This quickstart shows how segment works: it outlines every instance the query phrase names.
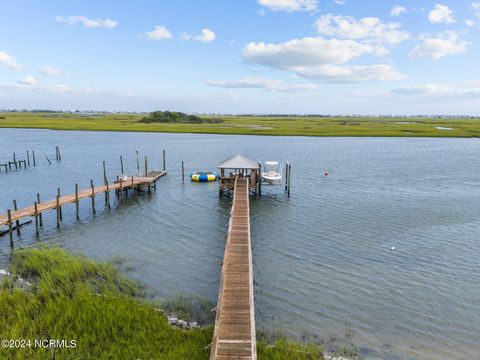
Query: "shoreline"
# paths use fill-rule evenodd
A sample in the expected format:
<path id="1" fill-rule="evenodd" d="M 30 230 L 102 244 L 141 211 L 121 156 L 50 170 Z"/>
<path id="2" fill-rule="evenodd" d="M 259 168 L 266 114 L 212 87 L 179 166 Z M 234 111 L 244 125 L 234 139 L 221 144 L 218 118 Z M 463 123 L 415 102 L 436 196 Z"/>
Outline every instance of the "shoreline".
<path id="1" fill-rule="evenodd" d="M 64 113 L 53 116 L 48 113 L 3 113 L 0 119 L 0 128 L 23 129 L 41 129 L 71 131 L 133 132 L 156 133 L 171 133 L 225 135 L 281 136 L 298 137 L 364 137 L 441 138 L 473 138 L 480 137 L 480 119 L 462 118 L 449 119 L 443 118 L 409 118 L 407 122 L 402 118 L 381 118 L 373 117 L 369 118 L 341 117 L 313 117 L 304 116 L 300 117 L 264 116 L 223 116 L 221 122 L 215 123 L 206 122 L 201 124 L 181 123 L 161 123 L 157 122 L 147 123 L 140 122 L 141 116 L 137 114 L 100 114 L 94 117 L 86 117 L 75 114 Z"/>

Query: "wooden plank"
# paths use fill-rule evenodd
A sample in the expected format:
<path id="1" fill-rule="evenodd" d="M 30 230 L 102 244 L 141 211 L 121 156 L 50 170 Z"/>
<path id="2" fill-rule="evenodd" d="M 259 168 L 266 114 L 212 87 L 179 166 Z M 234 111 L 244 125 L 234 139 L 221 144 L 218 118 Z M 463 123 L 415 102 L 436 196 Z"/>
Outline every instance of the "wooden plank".
<path id="1" fill-rule="evenodd" d="M 249 202 L 248 184 L 246 180 L 237 178 L 234 187 L 234 195 L 221 275 L 214 332 L 210 358 L 214 360 L 227 359 L 256 359 L 256 340 L 253 289 L 253 272 L 250 231 Z"/>
<path id="2" fill-rule="evenodd" d="M 62 196 L 58 198 L 58 206 L 62 206 L 67 204 L 74 203 L 83 199 L 92 197 L 98 194 L 117 189 L 128 189 L 140 186 L 149 186 L 160 178 L 166 175 L 166 172 L 150 172 L 148 177 L 130 177 L 127 181 L 117 182 L 107 185 L 102 185 L 79 191 L 72 194 Z M 14 221 L 35 215 L 35 206 L 33 205 L 11 212 L 11 220 Z M 57 198 L 42 202 L 37 204 L 37 208 L 38 214 L 57 208 Z M 4 225 L 8 225 L 9 220 L 7 212 L 3 214 L 0 214 L 0 226 Z"/>

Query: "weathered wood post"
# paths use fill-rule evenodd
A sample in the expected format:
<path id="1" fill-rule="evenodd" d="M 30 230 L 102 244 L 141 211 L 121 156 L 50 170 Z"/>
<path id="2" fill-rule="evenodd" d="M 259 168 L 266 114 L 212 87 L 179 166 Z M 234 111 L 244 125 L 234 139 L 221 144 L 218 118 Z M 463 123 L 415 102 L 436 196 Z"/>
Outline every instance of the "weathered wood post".
<path id="1" fill-rule="evenodd" d="M 163 150 L 163 171 L 166 171 L 166 152 L 167 151 Z"/>
<path id="2" fill-rule="evenodd" d="M 132 175 L 131 180 L 131 184 L 132 192 L 132 196 L 135 192 L 134 182 L 134 178 Z M 128 189 L 127 187 L 127 191 L 128 193 Z"/>
<path id="3" fill-rule="evenodd" d="M 56 200 L 56 214 L 57 228 L 60 228 L 60 205 L 59 196 L 57 193 Z"/>
<path id="4" fill-rule="evenodd" d="M 50 160 L 46 154 L 45 153 L 45 158 L 46 158 L 49 164 L 50 167 L 52 164 Z"/>
<path id="5" fill-rule="evenodd" d="M 291 185 L 291 165 L 289 162 L 288 168 L 289 166 L 288 175 L 288 190 L 287 194 L 289 198 L 290 197 Z"/>
<path id="6" fill-rule="evenodd" d="M 106 184 L 106 186 L 105 199 L 107 207 L 110 208 L 110 192 L 109 183 L 107 179 Z"/>
<path id="7" fill-rule="evenodd" d="M 18 164 L 16 160 L 16 155 L 17 154 L 13 153 L 13 162 L 15 166 L 16 170 L 18 170 Z"/>
<path id="8" fill-rule="evenodd" d="M 258 173 L 256 177 L 257 185 L 257 196 L 259 197 L 261 196 L 262 188 L 262 166 L 260 162 L 258 162 L 259 167 L 258 169 Z"/>
<path id="9" fill-rule="evenodd" d="M 42 228 L 43 226 L 43 219 L 41 211 L 39 214 L 39 224 Z M 37 193 L 37 204 L 38 206 L 41 202 L 40 199 L 40 195 L 41 194 Z"/>
<path id="10" fill-rule="evenodd" d="M 57 161 L 61 161 L 61 156 L 60 151 L 58 146 L 56 146 L 56 159 Z"/>
<path id="11" fill-rule="evenodd" d="M 32 156 L 33 164 L 34 168 L 36 165 L 36 161 L 35 152 L 36 151 L 32 150 Z"/>
<path id="12" fill-rule="evenodd" d="M 16 220 L 16 229 L 17 235 L 20 235 L 20 221 L 18 220 Z M 13 207 L 14 211 L 17 211 L 18 210 L 17 205 L 17 201 L 15 200 L 13 200 Z"/>
<path id="13" fill-rule="evenodd" d="M 35 200 L 34 205 L 34 209 L 35 227 L 36 237 L 39 237 L 39 225 L 38 208 L 38 204 Z"/>
<path id="14" fill-rule="evenodd" d="M 60 205 L 59 212 L 60 216 L 60 220 L 63 221 L 63 215 L 62 208 Z M 59 198 L 61 197 L 60 190 L 60 188 L 57 188 L 57 194 Z"/>
<path id="15" fill-rule="evenodd" d="M 27 154 L 27 163 L 29 167 L 30 165 L 30 157 L 28 149 L 26 152 Z"/>
<path id="16" fill-rule="evenodd" d="M 184 165 L 184 161 L 181 162 L 182 178 L 182 184 L 186 183 L 185 182 L 185 172 Z"/>
<path id="17" fill-rule="evenodd" d="M 92 207 L 92 211 L 94 215 L 96 214 L 95 205 L 95 196 L 93 180 L 91 179 L 90 183 L 91 185 L 91 193 Z"/>
<path id="18" fill-rule="evenodd" d="M 288 169 L 289 163 L 290 162 L 286 161 L 285 166 L 285 177 L 284 181 L 285 187 L 285 191 L 287 191 L 288 187 Z"/>
<path id="19" fill-rule="evenodd" d="M 137 171 L 137 175 L 138 175 L 140 170 L 139 159 L 139 153 L 140 152 L 136 151 L 136 157 Z"/>
<path id="20" fill-rule="evenodd" d="M 120 201 L 122 204 L 123 200 L 123 182 L 121 177 L 120 179 L 120 183 L 119 192 Z"/>
<path id="21" fill-rule="evenodd" d="M 104 184 L 108 183 L 107 182 L 106 168 L 106 164 L 104 160 L 103 162 L 103 168 Z"/>
<path id="22" fill-rule="evenodd" d="M 76 213 L 76 218 L 78 222 L 80 220 L 79 211 L 79 190 L 78 183 L 76 183 L 75 186 L 75 195 Z"/>
<path id="23" fill-rule="evenodd" d="M 8 222 L 9 232 L 10 243 L 10 247 L 13 248 L 13 228 L 12 224 L 11 209 L 7 209 Z"/>
<path id="24" fill-rule="evenodd" d="M 120 156 L 120 159 L 121 171 L 122 176 L 124 173 L 123 158 L 121 154 Z"/>
<path id="25" fill-rule="evenodd" d="M 145 166 L 144 176 L 147 177 L 148 173 L 148 160 L 146 155 L 145 157 L 145 161 L 144 168 Z"/>

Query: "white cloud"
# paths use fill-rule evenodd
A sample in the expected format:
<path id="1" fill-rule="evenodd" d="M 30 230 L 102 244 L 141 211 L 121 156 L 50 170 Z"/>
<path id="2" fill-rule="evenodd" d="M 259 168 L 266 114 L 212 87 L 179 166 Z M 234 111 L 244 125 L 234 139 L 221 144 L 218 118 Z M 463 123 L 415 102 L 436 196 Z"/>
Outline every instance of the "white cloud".
<path id="1" fill-rule="evenodd" d="M 272 11 L 284 11 L 288 12 L 303 11 L 312 11 L 312 12 L 317 10 L 317 0 L 258 0 L 259 4 Z"/>
<path id="2" fill-rule="evenodd" d="M 396 69 L 393 66 L 384 64 L 375 64 L 377 65 L 357 66 L 322 65 L 315 67 L 300 67 L 295 70 L 296 74 L 305 78 L 321 80 L 322 81 L 334 83 L 354 83 L 365 82 L 384 81 L 399 80 L 405 77 Z"/>
<path id="3" fill-rule="evenodd" d="M 397 5 L 394 5 L 390 11 L 390 16 L 394 17 L 399 16 L 404 13 L 407 13 L 407 9 L 405 7 Z"/>
<path id="4" fill-rule="evenodd" d="M 448 6 L 439 4 L 436 4 L 433 10 L 429 12 L 428 18 L 431 23 L 444 23 L 448 24 L 456 22 L 455 21 L 453 13 Z"/>
<path id="5" fill-rule="evenodd" d="M 415 57 L 428 57 L 436 60 L 444 57 L 450 55 L 465 53 L 467 48 L 467 41 L 459 40 L 457 32 L 451 31 L 446 31 L 433 37 L 429 37 L 423 33 L 420 37 L 421 43 L 416 45 L 410 53 L 410 56 Z"/>
<path id="6" fill-rule="evenodd" d="M 316 88 L 318 86 L 315 84 L 288 84 L 281 80 L 253 77 L 234 80 L 206 80 L 205 83 L 210 86 L 226 88 L 234 88 L 238 89 L 243 88 L 260 88 L 265 89 L 270 91 L 289 92 L 298 92 L 311 90 Z"/>
<path id="7" fill-rule="evenodd" d="M 480 2 L 472 2 L 471 4 L 471 8 L 475 10 L 480 10 Z"/>
<path id="8" fill-rule="evenodd" d="M 468 19 L 466 21 L 465 19 L 465 24 L 470 27 L 474 27 L 476 25 L 475 21 Z"/>
<path id="9" fill-rule="evenodd" d="M 206 43 L 214 41 L 216 37 L 216 34 L 212 31 L 207 28 L 203 28 L 201 31 L 201 34 L 197 35 L 184 34 L 183 38 L 187 40 L 194 40 Z"/>
<path id="10" fill-rule="evenodd" d="M 75 25 L 78 23 L 82 23 L 84 27 L 89 28 L 104 28 L 111 29 L 115 28 L 118 24 L 118 22 L 114 20 L 108 19 L 101 19 L 99 18 L 91 19 L 83 15 L 79 16 L 68 16 L 66 17 L 62 15 L 59 15 L 54 18 L 58 22 L 64 23 L 71 26 Z"/>
<path id="11" fill-rule="evenodd" d="M 146 36 L 150 39 L 157 41 L 169 39 L 173 38 L 171 32 L 164 26 L 157 26 L 159 25 L 155 26 L 153 30 L 146 33 Z"/>
<path id="12" fill-rule="evenodd" d="M 463 82 L 458 84 L 452 85 L 430 84 L 422 84 L 403 87 L 390 90 L 388 94 L 393 97 L 406 99 L 413 98 L 419 98 L 435 100 L 442 99 L 456 100 L 475 99 L 480 99 L 480 87 L 478 83 L 474 82 L 471 83 Z"/>
<path id="13" fill-rule="evenodd" d="M 40 67 L 39 72 L 44 75 L 49 76 L 58 76 L 62 75 L 62 71 L 59 69 L 55 67 L 47 65 L 43 65 L 45 66 Z"/>
<path id="14" fill-rule="evenodd" d="M 359 20 L 349 16 L 327 14 L 318 18 L 315 24 L 318 33 L 334 37 L 338 37 L 343 39 L 362 40 L 373 41 L 390 45 L 394 45 L 403 42 L 411 37 L 407 32 L 399 30 L 402 24 L 396 23 L 384 23 L 379 18 L 373 17 L 366 17 Z"/>
<path id="15" fill-rule="evenodd" d="M 8 52 L 4 51 L 0 51 L 0 65 L 1 65 L 8 68 L 13 70 L 20 71 L 24 69 L 24 67 L 16 61 L 15 57 L 11 56 Z"/>
<path id="16" fill-rule="evenodd" d="M 315 79 L 328 82 L 335 82 L 350 83 L 376 81 L 395 80 L 403 78 L 399 71 L 390 65 L 381 64 L 364 66 L 338 66 L 364 54 L 378 54 L 378 47 L 352 40 L 326 39 L 320 37 L 310 38 L 295 39 L 279 44 L 251 43 L 246 46 L 243 52 L 244 59 L 249 62 L 284 70 L 288 70 L 303 78 Z"/>
<path id="17" fill-rule="evenodd" d="M 334 0 L 334 4 L 335 3 L 338 5 L 344 5 L 346 2 L 346 0 Z"/>
<path id="18" fill-rule="evenodd" d="M 299 66 L 314 66 L 328 64 L 340 64 L 365 54 L 373 54 L 377 49 L 373 46 L 368 44 L 364 44 L 351 40 L 325 39 L 321 37 L 306 37 L 308 38 L 290 40 L 284 43 L 276 44 L 267 44 L 263 42 L 257 43 L 252 42 L 247 45 L 243 51 L 243 55 L 246 60 L 250 62 L 281 69 L 293 69 Z"/>
<path id="19" fill-rule="evenodd" d="M 20 84 L 25 85 L 35 85 L 37 84 L 37 80 L 32 76 L 26 76 L 18 81 Z"/>
<path id="20" fill-rule="evenodd" d="M 50 85 L 43 88 L 45 90 L 49 92 L 56 93 L 66 93 L 71 91 L 71 88 L 68 86 L 64 84 L 53 84 L 55 85 Z"/>

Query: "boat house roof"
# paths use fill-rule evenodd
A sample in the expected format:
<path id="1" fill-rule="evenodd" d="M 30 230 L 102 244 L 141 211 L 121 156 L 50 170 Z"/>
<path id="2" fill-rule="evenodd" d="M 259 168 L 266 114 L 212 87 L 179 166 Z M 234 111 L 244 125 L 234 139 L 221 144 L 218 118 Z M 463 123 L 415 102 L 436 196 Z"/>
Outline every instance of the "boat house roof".
<path id="1" fill-rule="evenodd" d="M 251 160 L 246 158 L 241 155 L 237 155 L 229 159 L 223 161 L 218 167 L 220 169 L 259 169 L 259 167 L 258 162 Z"/>

